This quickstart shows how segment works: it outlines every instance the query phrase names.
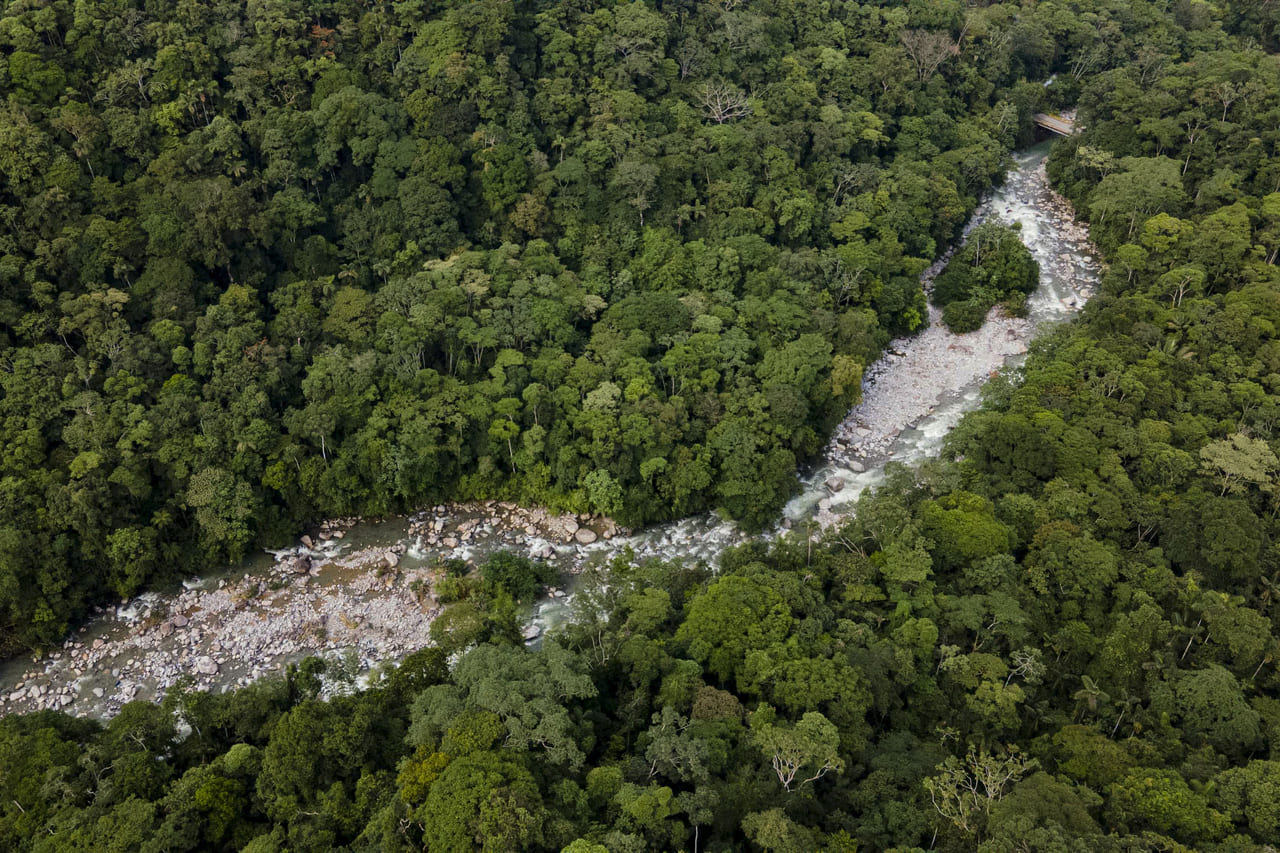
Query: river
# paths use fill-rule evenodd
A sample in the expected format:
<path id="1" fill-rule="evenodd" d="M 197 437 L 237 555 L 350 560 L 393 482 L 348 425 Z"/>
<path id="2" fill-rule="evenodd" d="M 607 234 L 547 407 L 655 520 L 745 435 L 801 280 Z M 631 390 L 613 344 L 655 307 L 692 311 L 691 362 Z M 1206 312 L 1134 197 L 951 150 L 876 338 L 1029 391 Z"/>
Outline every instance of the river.
<path id="1" fill-rule="evenodd" d="M 735 525 L 711 513 L 627 534 L 606 520 L 564 516 L 502 503 L 434 506 L 414 516 L 375 523 L 334 523 L 290 549 L 260 555 L 223 574 L 186 582 L 180 589 L 149 593 L 101 612 L 58 648 L 41 657 L 13 660 L 0 669 L 0 714 L 55 707 L 82 716 L 109 717 L 130 699 L 157 699 L 182 677 L 202 689 L 227 690 L 280 671 L 282 665 L 310 654 L 327 654 L 353 678 L 383 661 L 393 661 L 428 643 L 430 623 L 439 609 L 429 591 L 439 556 L 475 559 L 502 547 L 553 561 L 565 571 L 567 584 L 577 566 L 631 549 L 636 556 L 714 560 L 720 552 L 747 539 Z M 986 217 L 1021 225 L 1021 237 L 1041 266 L 1041 285 L 1029 299 L 1026 319 L 992 315 L 980 330 L 962 336 L 949 333 L 931 308 L 929 326 L 917 335 L 892 342 L 885 356 L 866 370 L 861 403 L 848 414 L 767 537 L 801 529 L 812 535 L 850 513 L 859 494 L 882 480 L 885 462 L 914 462 L 937 453 L 946 434 L 966 412 L 979 406 L 982 385 L 1000 370 L 1018 366 L 1037 328 L 1066 319 L 1095 291 L 1101 270 L 1097 255 L 1067 203 L 1049 188 L 1044 168 L 1049 142 L 1016 153 L 1005 181 L 976 211 L 965 232 Z M 531 614 L 530 638 L 565 618 L 573 595 L 556 588 Z M 941 260 L 926 272 L 926 282 L 941 269 Z"/>

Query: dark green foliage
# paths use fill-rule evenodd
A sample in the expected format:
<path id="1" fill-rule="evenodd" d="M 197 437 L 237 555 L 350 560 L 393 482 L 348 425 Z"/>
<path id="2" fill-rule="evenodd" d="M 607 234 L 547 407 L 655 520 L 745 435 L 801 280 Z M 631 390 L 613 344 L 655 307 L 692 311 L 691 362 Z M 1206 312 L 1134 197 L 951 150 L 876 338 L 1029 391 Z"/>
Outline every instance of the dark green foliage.
<path id="1" fill-rule="evenodd" d="M 1276 846 L 1280 829 L 1280 649 L 1277 645 L 1280 327 L 1280 81 L 1272 58 L 1277 22 L 1265 4 L 1093 3 L 1083 7 L 929 4 L 842 10 L 742 5 L 668 13 L 639 3 L 590 10 L 502 6 L 216 10 L 192 5 L 150 27 L 142 11 L 52 5 L 7 11 L 0 192 L 11 226 L 0 237 L 4 475 L 0 480 L 0 583 L 9 642 L 48 639 L 100 589 L 123 595 L 196 547 L 228 556 L 316 509 L 394 505 L 443 488 L 514 491 L 652 519 L 714 502 L 761 521 L 803 456 L 886 333 L 911 326 L 921 309 L 909 275 L 948 237 L 1032 107 L 1079 94 L 1083 134 L 1055 147 L 1049 173 L 1089 220 L 1111 268 L 1080 320 L 1036 343 L 1019 382 L 1001 381 L 952 434 L 943 460 L 886 468 L 886 479 L 829 538 L 746 545 L 724 555 L 719 569 L 619 559 L 578 579 L 575 620 L 534 652 L 521 645 L 515 603 L 547 581 L 538 565 L 502 556 L 476 576 L 452 570 L 438 648 L 421 652 L 359 694 L 318 700 L 323 665 L 306 661 L 280 680 L 217 696 L 176 690 L 162 707 L 134 704 L 106 726 L 49 713 L 0 719 L 0 845 L 13 850 L 872 850 L 1257 851 Z M 687 81 L 723 83 L 721 106 L 750 90 L 751 117 L 697 117 Z M 161 54 L 188 26 L 209 37 Z M 1052 86 L 1017 81 L 1059 72 Z"/>
<path id="2" fill-rule="evenodd" d="M 548 584 L 555 580 L 556 570 L 549 564 L 502 551 L 490 556 L 480 569 L 484 584 L 494 591 L 502 591 L 509 595 L 517 602 L 529 602 Z"/>
<path id="3" fill-rule="evenodd" d="M 946 304 L 942 311 L 943 322 L 954 332 L 958 334 L 974 331 L 982 326 L 992 305 L 983 299 L 965 299 Z"/>
<path id="4" fill-rule="evenodd" d="M 1009 308 L 1019 309 L 1025 296 L 1034 291 L 1039 282 L 1039 266 L 1019 237 L 1017 229 L 985 221 L 970 233 L 964 246 L 960 249 L 934 281 L 932 300 L 943 309 L 943 320 L 956 333 L 973 331 L 980 327 L 988 311 L 998 302 L 1004 302 Z"/>

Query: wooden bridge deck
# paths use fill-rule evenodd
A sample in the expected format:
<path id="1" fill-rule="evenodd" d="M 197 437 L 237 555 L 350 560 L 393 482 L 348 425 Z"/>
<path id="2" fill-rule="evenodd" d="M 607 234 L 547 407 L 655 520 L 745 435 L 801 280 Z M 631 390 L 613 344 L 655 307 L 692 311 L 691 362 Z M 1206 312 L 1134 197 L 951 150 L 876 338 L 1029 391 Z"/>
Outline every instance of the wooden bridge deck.
<path id="1" fill-rule="evenodd" d="M 1036 125 L 1056 134 L 1063 136 L 1069 136 L 1075 134 L 1075 127 L 1073 121 L 1060 116 L 1038 113 L 1033 115 L 1033 120 Z"/>

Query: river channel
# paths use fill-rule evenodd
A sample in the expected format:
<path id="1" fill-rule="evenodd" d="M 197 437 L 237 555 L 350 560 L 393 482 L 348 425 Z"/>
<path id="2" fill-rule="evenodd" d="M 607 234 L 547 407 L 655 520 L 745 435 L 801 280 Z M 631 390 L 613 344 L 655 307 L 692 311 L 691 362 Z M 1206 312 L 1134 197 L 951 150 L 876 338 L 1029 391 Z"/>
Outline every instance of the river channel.
<path id="1" fill-rule="evenodd" d="M 432 506 L 413 516 L 374 523 L 332 522 L 284 551 L 264 553 L 223 574 L 188 581 L 176 590 L 150 593 L 101 611 L 57 648 L 38 658 L 19 658 L 0 667 L 0 714 L 55 707 L 82 716 L 110 717 L 128 700 L 156 700 L 181 679 L 201 689 L 226 690 L 278 672 L 287 663 L 312 654 L 331 656 L 353 676 L 429 644 L 429 625 L 440 609 L 430 591 L 440 557 L 475 559 L 503 548 L 555 562 L 565 573 L 564 589 L 556 589 L 531 613 L 530 640 L 564 618 L 572 602 L 572 573 L 590 559 L 605 559 L 630 549 L 637 556 L 715 561 L 721 551 L 748 539 L 735 525 L 711 513 L 630 533 L 601 518 L 564 516 L 492 501 L 481 504 Z M 849 412 L 768 535 L 813 535 L 851 513 L 859 494 L 882 480 L 886 462 L 910 463 L 934 455 L 963 414 L 979 406 L 982 385 L 999 371 L 1018 367 L 1037 328 L 1069 318 L 1093 293 L 1100 277 L 1100 261 L 1067 202 L 1049 188 L 1044 168 L 1049 142 L 1016 153 L 1005 181 L 976 211 L 965 232 L 987 217 L 1021 225 L 1021 237 L 1041 266 L 1041 285 L 1029 299 L 1027 318 L 1009 318 L 995 311 L 980 330 L 962 336 L 949 333 L 931 308 L 929 326 L 914 337 L 896 340 L 864 376 L 862 402 Z M 942 260 L 925 273 L 926 282 L 941 269 Z"/>

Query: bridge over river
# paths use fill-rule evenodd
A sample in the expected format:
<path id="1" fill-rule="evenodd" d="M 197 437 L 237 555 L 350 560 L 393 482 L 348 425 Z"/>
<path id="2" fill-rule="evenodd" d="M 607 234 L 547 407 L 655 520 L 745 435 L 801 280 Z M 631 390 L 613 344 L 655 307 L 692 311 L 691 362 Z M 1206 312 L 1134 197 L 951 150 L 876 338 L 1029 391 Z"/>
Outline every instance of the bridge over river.
<path id="1" fill-rule="evenodd" d="M 1061 116 L 1042 113 L 1035 113 L 1032 121 L 1038 126 L 1060 136 L 1071 136 L 1076 132 L 1074 121 Z"/>

